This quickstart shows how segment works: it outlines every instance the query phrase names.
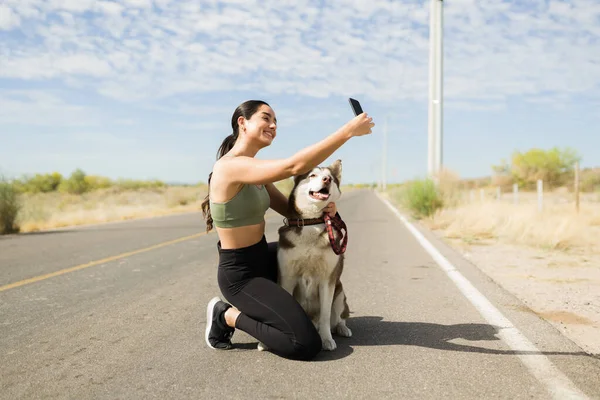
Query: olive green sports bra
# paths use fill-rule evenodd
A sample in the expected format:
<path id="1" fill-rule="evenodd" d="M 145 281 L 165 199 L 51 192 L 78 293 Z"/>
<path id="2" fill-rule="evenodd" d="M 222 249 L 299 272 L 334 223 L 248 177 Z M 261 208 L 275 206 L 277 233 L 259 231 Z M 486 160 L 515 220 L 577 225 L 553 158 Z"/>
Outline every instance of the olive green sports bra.
<path id="1" fill-rule="evenodd" d="M 221 228 L 231 228 L 259 224 L 264 220 L 264 216 L 270 205 L 270 197 L 264 185 L 259 186 L 251 184 L 244 184 L 241 190 L 231 199 L 225 202 L 214 202 L 209 199 L 210 209 L 214 225 Z"/>

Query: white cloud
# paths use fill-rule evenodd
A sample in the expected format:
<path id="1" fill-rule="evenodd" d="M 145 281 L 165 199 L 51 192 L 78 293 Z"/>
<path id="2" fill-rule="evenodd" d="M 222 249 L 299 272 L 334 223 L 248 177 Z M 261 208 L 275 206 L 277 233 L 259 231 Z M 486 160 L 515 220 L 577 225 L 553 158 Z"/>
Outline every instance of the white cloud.
<path id="1" fill-rule="evenodd" d="M 0 4 L 0 30 L 10 30 L 19 26 L 21 22 L 19 15 L 6 5 Z"/>
<path id="2" fill-rule="evenodd" d="M 42 19 L 44 15 L 36 6 L 40 3 L 39 0 L 4 0 L 3 2 L 6 7 L 12 8 L 14 12 L 24 18 L 33 19 Z"/>
<path id="3" fill-rule="evenodd" d="M 107 14 L 108 15 L 117 16 L 121 14 L 125 8 L 120 4 L 115 2 L 107 1 L 98 1 L 95 5 L 96 9 Z"/>
<path id="4" fill-rule="evenodd" d="M 199 93 L 217 90 L 262 90 L 272 94 L 288 93 L 319 97 L 334 95 L 353 95 L 383 101 L 406 99 L 425 101 L 428 94 L 429 2 L 386 0 L 326 2 L 304 0 L 285 5 L 278 0 L 246 1 L 147 0 L 98 1 L 84 0 L 6 0 L 0 11 L 0 28 L 27 32 L 27 41 L 9 37 L 0 44 L 0 77 L 29 80 L 58 79 L 94 88 L 99 94 L 126 101 L 166 97 L 182 93 Z M 600 97 L 600 54 L 597 50 L 600 39 L 600 4 L 595 0 L 574 0 L 569 3 L 554 0 L 517 3 L 501 0 L 445 2 L 445 58 L 444 95 L 457 104 L 479 108 L 481 99 L 493 93 L 500 97 L 495 107 L 511 96 L 537 96 L 563 103 L 579 96 Z"/>
<path id="5" fill-rule="evenodd" d="M 148 8 L 152 7 L 152 0 L 125 0 L 125 4 L 126 6 L 130 6 L 136 8 Z"/>
<path id="6" fill-rule="evenodd" d="M 477 101 L 457 100 L 452 100 L 445 103 L 446 109 L 453 110 L 453 109 L 457 110 L 480 111 L 499 111 L 504 109 L 502 101 L 496 102 Z"/>
<path id="7" fill-rule="evenodd" d="M 76 12 L 80 13 L 92 9 L 94 4 L 94 0 L 49 0 L 48 5 L 49 9 L 58 10 L 64 10 Z"/>
<path id="8" fill-rule="evenodd" d="M 57 60 L 54 65 L 58 73 L 64 73 L 71 75 L 83 74 L 92 77 L 100 77 L 109 75 L 111 71 L 110 67 L 106 62 L 95 55 L 81 54 L 62 57 Z"/>

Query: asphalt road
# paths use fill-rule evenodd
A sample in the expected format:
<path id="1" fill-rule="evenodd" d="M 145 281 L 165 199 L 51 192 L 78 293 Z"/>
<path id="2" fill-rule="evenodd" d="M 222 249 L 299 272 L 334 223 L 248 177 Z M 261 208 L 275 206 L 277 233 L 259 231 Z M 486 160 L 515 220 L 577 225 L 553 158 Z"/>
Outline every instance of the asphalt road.
<path id="1" fill-rule="evenodd" d="M 0 238 L 0 398 L 5 399 L 132 399 L 145 398 L 236 399 L 368 399 L 373 398 L 466 399 L 497 398 L 514 399 L 581 398 L 600 399 L 600 360 L 586 354 L 551 326 L 527 310 L 525 306 L 428 232 L 419 230 L 451 265 L 441 267 L 393 212 L 370 190 L 345 193 L 338 206 L 350 233 L 343 281 L 352 313 L 347 325 L 353 330 L 353 338 L 337 338 L 338 350 L 322 353 L 312 362 L 289 361 L 256 349 L 257 340 L 238 330 L 232 338 L 238 348 L 227 352 L 208 349 L 204 343 L 205 307 L 211 297 L 220 294 L 216 281 L 217 264 L 216 235 L 206 233 L 199 213 Z M 268 217 L 267 240 L 275 241 L 281 218 Z M 470 284 L 489 302 L 488 306 L 472 291 L 464 290 Z M 503 321 L 504 326 L 491 325 L 490 320 Z"/>

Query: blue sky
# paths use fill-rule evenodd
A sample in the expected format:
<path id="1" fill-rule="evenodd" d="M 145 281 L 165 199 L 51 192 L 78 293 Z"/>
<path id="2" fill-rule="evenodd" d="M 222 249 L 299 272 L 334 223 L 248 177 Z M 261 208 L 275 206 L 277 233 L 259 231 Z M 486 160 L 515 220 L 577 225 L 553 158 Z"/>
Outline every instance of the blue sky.
<path id="1" fill-rule="evenodd" d="M 373 182 L 381 175 L 384 120 L 388 116 L 388 179 L 395 182 L 427 175 L 427 119 L 429 56 L 429 0 L 314 1 L 244 0 L 215 1 L 195 0 L 4 0 L 0 5 L 0 173 L 11 176 L 57 171 L 67 175 L 76 169 L 113 178 L 158 179 L 173 182 L 196 182 L 206 180 L 221 140 L 230 133 L 230 116 L 237 105 L 247 99 L 264 99 L 274 107 L 279 121 L 278 136 L 272 146 L 260 152 L 258 158 L 283 158 L 325 137 L 353 117 L 346 98 L 356 97 L 377 124 L 372 135 L 351 140 L 326 161 L 342 158 L 344 166 L 343 179 L 346 183 Z M 517 150 L 571 146 L 582 156 L 582 166 L 600 166 L 600 4 L 595 0 L 549 1 L 451 0 L 444 3 L 444 166 L 467 178 L 490 175 L 491 167 Z"/>

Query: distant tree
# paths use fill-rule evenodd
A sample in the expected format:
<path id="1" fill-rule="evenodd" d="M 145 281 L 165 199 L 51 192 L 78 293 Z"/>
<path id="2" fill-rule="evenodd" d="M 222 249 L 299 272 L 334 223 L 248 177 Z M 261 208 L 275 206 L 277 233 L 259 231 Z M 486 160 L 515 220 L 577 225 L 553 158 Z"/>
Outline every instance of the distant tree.
<path id="1" fill-rule="evenodd" d="M 86 174 L 80 169 L 76 169 L 67 180 L 63 180 L 59 188 L 60 192 L 66 192 L 72 194 L 83 194 L 89 190 L 89 185 L 86 179 Z"/>
<path id="2" fill-rule="evenodd" d="M 30 177 L 26 176 L 21 179 L 14 182 L 15 186 L 19 192 L 40 193 L 44 193 L 56 191 L 62 180 L 62 175 L 57 172 L 50 174 L 36 174 Z"/>
<path id="3" fill-rule="evenodd" d="M 493 165 L 492 168 L 497 175 L 504 176 L 511 176 L 513 181 L 517 183 L 520 187 L 531 188 L 535 187 L 537 180 L 541 179 L 547 187 L 554 187 L 562 185 L 566 183 L 573 173 L 575 162 L 582 160 L 576 151 L 570 148 L 560 149 L 555 147 L 551 149 L 546 150 L 535 148 L 524 153 L 517 151 L 513 153 L 510 165 L 503 159 L 500 165 Z"/>

